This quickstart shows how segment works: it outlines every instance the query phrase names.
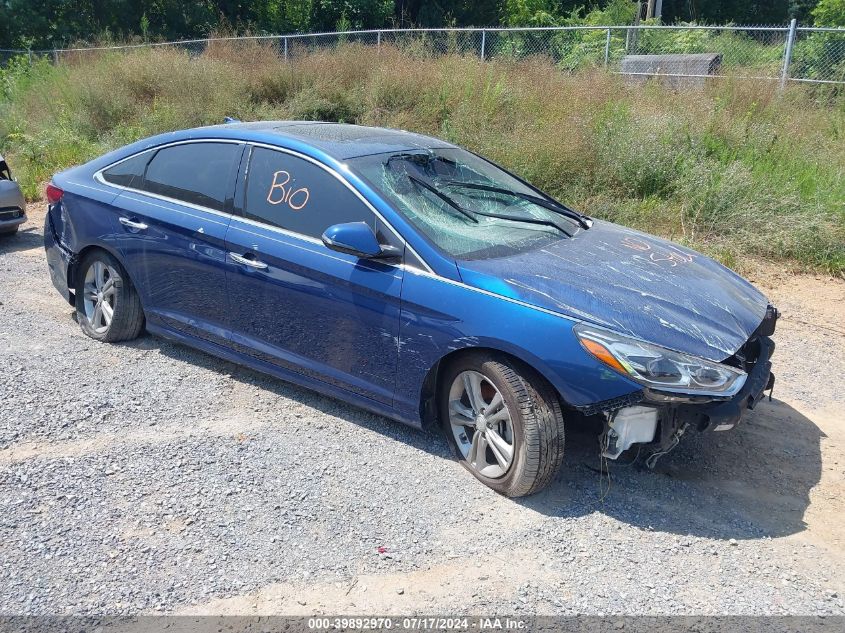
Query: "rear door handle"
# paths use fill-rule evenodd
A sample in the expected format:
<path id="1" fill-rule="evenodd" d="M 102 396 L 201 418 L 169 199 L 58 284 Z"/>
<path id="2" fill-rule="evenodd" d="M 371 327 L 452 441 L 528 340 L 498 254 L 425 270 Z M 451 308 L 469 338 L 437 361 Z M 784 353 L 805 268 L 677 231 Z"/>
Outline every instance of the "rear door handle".
<path id="1" fill-rule="evenodd" d="M 126 217 L 120 217 L 119 222 L 123 225 L 129 228 L 137 230 L 145 230 L 149 227 L 147 224 L 140 222 L 134 221 Z"/>
<path id="2" fill-rule="evenodd" d="M 228 253 L 234 262 L 259 270 L 268 270 L 268 265 L 264 262 L 258 260 L 246 257 L 233 252 Z"/>

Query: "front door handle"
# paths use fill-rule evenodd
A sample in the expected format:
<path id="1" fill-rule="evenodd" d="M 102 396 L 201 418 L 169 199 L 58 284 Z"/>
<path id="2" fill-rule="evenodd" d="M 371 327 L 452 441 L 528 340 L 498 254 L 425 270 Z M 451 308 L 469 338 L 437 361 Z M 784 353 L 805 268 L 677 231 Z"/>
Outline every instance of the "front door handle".
<path id="1" fill-rule="evenodd" d="M 147 224 L 140 222 L 134 221 L 126 217 L 120 217 L 119 222 L 123 225 L 129 228 L 137 230 L 145 230 L 149 227 Z"/>
<path id="2" fill-rule="evenodd" d="M 246 257 L 233 252 L 228 253 L 234 262 L 259 270 L 268 270 L 268 265 L 264 262 L 258 260 Z"/>

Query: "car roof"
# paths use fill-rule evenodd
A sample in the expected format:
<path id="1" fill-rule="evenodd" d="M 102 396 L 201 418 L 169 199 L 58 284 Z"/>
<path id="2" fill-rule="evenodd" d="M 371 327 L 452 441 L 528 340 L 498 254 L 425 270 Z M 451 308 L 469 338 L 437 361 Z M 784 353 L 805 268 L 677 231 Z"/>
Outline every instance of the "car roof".
<path id="1" fill-rule="evenodd" d="M 260 121 L 247 123 L 239 122 L 201 128 L 203 130 L 227 130 L 246 140 L 263 142 L 285 146 L 287 140 L 309 145 L 338 160 L 343 160 L 355 157 L 392 152 L 456 147 L 446 141 L 402 130 L 346 124 L 309 121 Z"/>
<path id="2" fill-rule="evenodd" d="M 306 154 L 319 161 L 333 161 L 341 163 L 348 159 L 362 156 L 407 151 L 447 148 L 457 148 L 452 144 L 439 139 L 401 130 L 345 124 L 307 121 L 261 121 L 257 122 L 241 122 L 179 130 L 143 139 L 117 149 L 96 158 L 82 166 L 59 172 L 63 173 L 83 169 L 87 173 L 92 174 L 132 155 L 164 145 L 186 141 L 224 139 L 258 143 L 294 150 Z"/>

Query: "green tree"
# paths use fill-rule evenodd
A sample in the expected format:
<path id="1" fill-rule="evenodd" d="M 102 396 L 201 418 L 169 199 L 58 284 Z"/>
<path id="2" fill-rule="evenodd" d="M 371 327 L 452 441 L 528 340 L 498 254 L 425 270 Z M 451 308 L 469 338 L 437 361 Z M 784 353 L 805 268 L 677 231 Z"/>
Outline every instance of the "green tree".
<path id="1" fill-rule="evenodd" d="M 724 24 L 732 22 L 738 24 L 782 24 L 788 20 L 790 13 L 790 0 L 696 0 L 692 2 L 688 0 L 663 0 L 663 21 L 668 24 L 677 21 L 693 21 L 711 24 Z"/>
<path id="2" fill-rule="evenodd" d="M 223 24 L 238 32 L 270 33 L 332 31 L 343 15 L 353 29 L 405 26 L 440 27 L 448 25 L 461 26 L 551 26 L 587 22 L 593 24 L 628 24 L 633 18 L 637 5 L 634 0 L 0 0 L 0 48 L 24 48 L 47 49 L 69 45 L 138 38 L 152 41 L 203 37 Z M 843 0 L 663 0 L 663 22 L 696 21 L 707 23 L 783 23 L 792 15 L 805 22 L 811 15 L 817 24 L 845 25 Z"/>
<path id="3" fill-rule="evenodd" d="M 819 0 L 791 0 L 789 8 L 789 18 L 796 18 L 801 23 L 812 23 L 812 12 Z"/>
<path id="4" fill-rule="evenodd" d="M 333 31 L 335 26 L 344 16 L 353 29 L 374 28 L 386 26 L 389 18 L 393 15 L 394 0 L 315 0 L 311 27 L 316 30 L 323 31 Z"/>
<path id="5" fill-rule="evenodd" d="M 451 25 L 460 26 L 490 26 L 499 24 L 502 0 L 440 0 L 433 2 L 429 0 L 395 0 L 393 15 L 393 19 L 397 26 L 440 27 Z"/>
<path id="6" fill-rule="evenodd" d="M 814 20 L 815 26 L 840 27 L 845 26 L 845 0 L 820 0 L 812 12 Z"/>
<path id="7" fill-rule="evenodd" d="M 562 17 L 558 3 L 553 0 L 505 0 L 503 22 L 510 26 L 554 26 L 560 24 Z"/>

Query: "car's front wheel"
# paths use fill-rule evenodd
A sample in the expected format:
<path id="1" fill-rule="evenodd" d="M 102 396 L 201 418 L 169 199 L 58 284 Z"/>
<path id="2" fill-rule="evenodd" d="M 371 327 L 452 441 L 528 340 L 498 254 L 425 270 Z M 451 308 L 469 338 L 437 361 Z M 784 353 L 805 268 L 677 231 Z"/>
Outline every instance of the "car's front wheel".
<path id="1" fill-rule="evenodd" d="M 556 473 L 563 459 L 564 443 L 564 422 L 560 403 L 554 390 L 534 372 L 503 355 L 483 353 L 472 353 L 463 356 L 448 366 L 440 383 L 440 416 L 447 438 L 461 463 L 478 479 L 498 492 L 509 497 L 518 497 L 535 493 L 547 485 Z"/>
<path id="2" fill-rule="evenodd" d="M 137 338 L 144 325 L 144 316 L 138 294 L 121 264 L 111 254 L 98 250 L 90 253 L 82 259 L 78 268 L 75 299 L 76 305 L 77 319 L 84 333 L 96 340 L 108 342 L 115 342 Z"/>

